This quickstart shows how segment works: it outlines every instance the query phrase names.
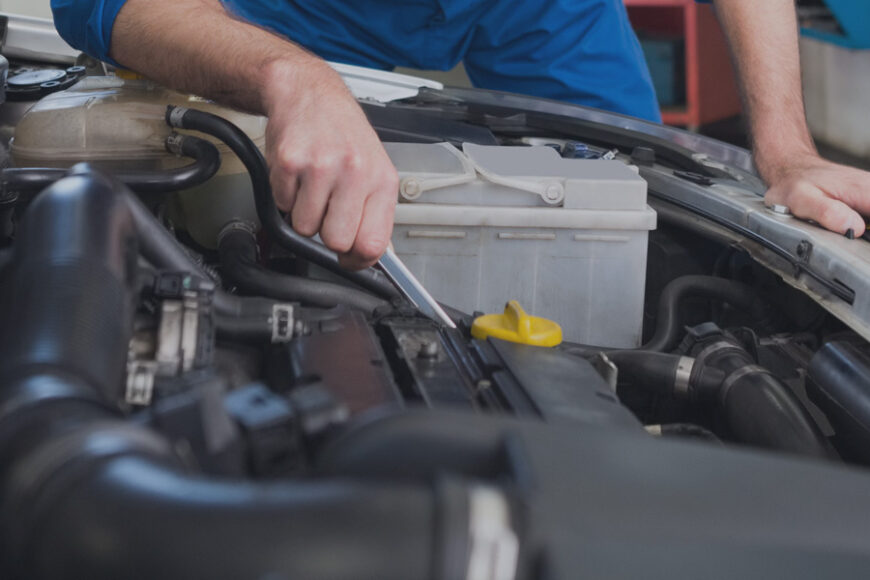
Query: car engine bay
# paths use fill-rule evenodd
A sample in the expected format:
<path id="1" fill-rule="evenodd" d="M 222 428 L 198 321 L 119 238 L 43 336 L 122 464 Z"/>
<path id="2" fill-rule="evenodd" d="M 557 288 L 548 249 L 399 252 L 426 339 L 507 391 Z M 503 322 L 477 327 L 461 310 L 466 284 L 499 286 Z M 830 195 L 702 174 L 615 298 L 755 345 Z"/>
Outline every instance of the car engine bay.
<path id="1" fill-rule="evenodd" d="M 669 197 L 666 178 L 696 189 L 725 185 L 758 191 L 759 181 L 745 169 L 704 162 L 676 145 L 620 127 L 464 102 L 433 90 L 391 104 L 361 102 L 403 175 L 400 218 L 394 244 L 427 286 L 439 285 L 459 296 L 443 305 L 458 327 L 450 329 L 420 315 L 377 269 L 346 272 L 324 246 L 293 231 L 275 205 L 261 148 L 265 121 L 138 80 L 98 74 L 89 68 L 13 63 L 0 113 L 4 150 L 0 204 L 0 573 L 5 578 L 335 578 L 508 580 L 582 578 L 859 578 L 870 561 L 870 350 L 860 327 L 815 297 L 857 304 L 855 287 L 817 273 L 809 241 L 792 255 L 765 244 L 747 230 L 724 229 L 722 219 Z M 519 244 L 557 240 L 542 223 L 497 222 L 509 209 L 488 209 L 483 219 L 505 254 L 468 254 L 467 243 L 486 229 L 470 223 L 449 228 L 419 218 L 420 187 L 467 217 L 462 198 L 516 186 L 503 175 L 522 161 L 517 152 L 544 156 L 564 174 L 565 190 L 536 189 L 521 219 L 593 211 L 591 232 L 558 225 L 589 253 L 574 261 L 554 249 L 550 279 L 540 256 L 520 267 Z M 566 341 L 548 348 L 471 335 L 475 318 L 492 310 L 481 281 L 468 281 L 487 267 L 507 274 L 496 286 L 516 286 L 529 310 L 564 322 Z M 445 164 L 470 162 L 482 185 L 451 198 L 449 187 L 466 187 Z M 814 295 L 782 273 L 791 270 L 816 284 Z M 601 204 L 641 193 L 636 205 L 613 208 Z M 621 195 L 599 193 L 611 177 Z M 603 227 L 610 211 L 624 221 Z M 481 159 L 498 157 L 499 173 Z"/>

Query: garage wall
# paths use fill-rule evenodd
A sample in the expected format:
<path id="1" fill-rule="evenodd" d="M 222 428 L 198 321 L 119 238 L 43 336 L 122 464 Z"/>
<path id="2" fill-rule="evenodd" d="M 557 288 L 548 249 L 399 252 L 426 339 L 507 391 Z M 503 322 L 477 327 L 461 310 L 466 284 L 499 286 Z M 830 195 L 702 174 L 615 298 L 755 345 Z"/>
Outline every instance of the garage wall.
<path id="1" fill-rule="evenodd" d="M 801 38 L 801 49 L 804 91 L 809 124 L 815 138 L 821 141 L 859 157 L 870 158 L 870 125 L 866 121 L 870 112 L 867 97 L 870 93 L 870 50 L 851 50 L 810 38 Z"/>

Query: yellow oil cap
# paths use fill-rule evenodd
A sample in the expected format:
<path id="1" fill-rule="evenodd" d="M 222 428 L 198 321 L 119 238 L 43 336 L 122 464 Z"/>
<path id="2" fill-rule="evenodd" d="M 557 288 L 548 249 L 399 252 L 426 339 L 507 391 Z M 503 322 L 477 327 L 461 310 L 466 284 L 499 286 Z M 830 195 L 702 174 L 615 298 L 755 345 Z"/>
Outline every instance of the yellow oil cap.
<path id="1" fill-rule="evenodd" d="M 473 337 L 482 340 L 491 337 L 512 342 L 536 346 L 552 347 L 559 345 L 562 341 L 562 329 L 557 323 L 543 318 L 528 315 L 517 301 L 513 300 L 507 303 L 503 314 L 491 314 L 478 317 L 473 323 L 471 331 Z"/>

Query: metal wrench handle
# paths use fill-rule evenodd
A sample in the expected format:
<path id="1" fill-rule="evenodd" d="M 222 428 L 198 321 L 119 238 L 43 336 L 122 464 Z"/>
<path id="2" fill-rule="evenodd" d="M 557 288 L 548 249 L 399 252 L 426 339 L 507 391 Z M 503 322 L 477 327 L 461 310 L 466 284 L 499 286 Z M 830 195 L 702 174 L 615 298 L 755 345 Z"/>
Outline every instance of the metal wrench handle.
<path id="1" fill-rule="evenodd" d="M 456 325 L 453 321 L 398 257 L 392 248 L 388 248 L 379 261 L 379 265 L 382 270 L 399 291 L 419 310 L 425 315 L 431 319 L 450 328 L 456 329 Z"/>

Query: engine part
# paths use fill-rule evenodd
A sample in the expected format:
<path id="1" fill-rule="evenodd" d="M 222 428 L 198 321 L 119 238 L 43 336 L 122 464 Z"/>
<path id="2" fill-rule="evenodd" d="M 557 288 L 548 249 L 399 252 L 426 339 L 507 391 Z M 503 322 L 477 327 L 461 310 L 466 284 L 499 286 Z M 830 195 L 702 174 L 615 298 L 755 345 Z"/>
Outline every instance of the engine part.
<path id="1" fill-rule="evenodd" d="M 86 71 L 83 66 L 74 66 L 66 69 L 54 68 L 24 68 L 15 70 L 5 81 L 6 98 L 11 101 L 34 101 L 50 94 L 59 92 L 71 87 L 85 75 Z"/>
<path id="2" fill-rule="evenodd" d="M 693 377 L 709 366 L 724 372 L 725 378 L 717 389 L 690 389 L 689 394 L 702 403 L 711 404 L 718 408 L 732 435 L 739 441 L 781 451 L 823 458 L 836 457 L 835 453 L 815 422 L 788 386 L 754 360 L 738 341 L 711 323 L 690 330 L 691 352 L 695 357 Z"/>
<path id="3" fill-rule="evenodd" d="M 745 312 L 762 326 L 768 318 L 767 309 L 756 293 L 751 287 L 736 281 L 706 276 L 684 276 L 671 281 L 663 290 L 659 301 L 656 320 L 656 329 L 652 338 L 643 346 L 641 350 L 662 352 L 671 350 L 678 344 L 684 329 L 680 317 L 680 305 L 683 300 L 690 297 L 697 297 L 725 302 Z"/>
<path id="4" fill-rule="evenodd" d="M 142 171 L 134 172 L 121 170 L 114 173 L 114 177 L 128 186 L 132 191 L 142 194 L 164 194 L 201 185 L 213 177 L 220 169 L 221 159 L 217 148 L 209 142 L 195 137 L 173 134 L 167 136 L 165 144 L 167 151 L 176 155 L 192 158 L 194 162 L 187 166 L 159 171 Z M 51 168 L 5 168 L 0 179 L 4 191 L 35 194 L 66 175 L 67 169 Z"/>
<path id="5" fill-rule="evenodd" d="M 440 473 L 458 473 L 467 478 L 506 481 L 517 494 L 514 522 L 519 522 L 521 553 L 518 579 L 606 578 L 614 580 L 645 578 L 778 578 L 862 577 L 869 558 L 866 514 L 870 507 L 863 471 L 850 470 L 848 479 L 841 466 L 764 454 L 741 452 L 715 445 L 677 443 L 647 436 L 641 429 L 630 430 L 583 422 L 580 431 L 570 422 L 547 424 L 490 415 L 417 411 L 365 423 L 335 439 L 320 456 L 320 472 L 385 481 L 400 474 L 407 481 L 425 481 Z M 704 549 L 683 549 L 690 544 Z"/>
<path id="6" fill-rule="evenodd" d="M 43 192 L 25 215 L 10 275 L 4 279 L 4 317 L 0 345 L 5 355 L 0 365 L 0 457 L 4 468 L 0 474 L 0 564 L 5 578 L 55 578 L 71 573 L 90 578 L 218 577 L 236 578 L 274 574 L 305 578 L 347 578 L 363 570 L 382 580 L 431 576 L 445 562 L 466 561 L 469 505 L 479 487 L 462 485 L 445 494 L 426 484 L 372 484 L 325 479 L 314 483 L 257 484 L 205 479 L 185 473 L 165 438 L 117 418 L 110 409 L 122 377 L 132 313 L 126 302 L 135 286 L 136 240 L 130 208 L 114 190 L 111 182 L 82 169 Z M 328 556 L 338 547 L 354 547 L 339 560 Z M 103 541 L 92 542 L 95 533 L 113 543 L 108 552 Z M 504 495 L 495 489 L 492 496 L 505 503 Z"/>
<path id="7" fill-rule="evenodd" d="M 390 306 L 387 302 L 369 294 L 347 286 L 299 276 L 283 275 L 266 269 L 257 262 L 258 247 L 253 230 L 249 225 L 238 222 L 232 222 L 220 233 L 218 247 L 223 276 L 244 292 L 285 301 L 301 302 L 308 305 L 328 308 L 340 305 L 346 305 L 371 314 L 379 308 Z"/>
<path id="8" fill-rule="evenodd" d="M 397 254 L 434 297 L 463 311 L 500 312 L 509 300 L 517 300 L 536 315 L 560 322 L 566 339 L 613 348 L 633 348 L 641 345 L 648 232 L 656 228 L 656 214 L 646 204 L 647 185 L 634 169 L 619 161 L 563 159 L 552 147 L 482 146 L 467 142 L 460 150 L 448 144 L 384 144 L 400 176 L 400 197 L 392 240 Z"/>
<path id="9" fill-rule="evenodd" d="M 824 412 L 836 431 L 835 439 L 837 447 L 849 459 L 870 464 L 870 357 L 854 345 L 846 342 L 831 342 L 824 345 L 814 356 L 810 364 L 807 388 L 809 396 Z"/>
<path id="10" fill-rule="evenodd" d="M 214 103 L 162 88 L 149 81 L 122 79 L 118 77 L 88 76 L 67 90 L 47 96 L 31 107 L 16 126 L 11 151 L 15 167 L 67 168 L 79 162 L 87 162 L 109 173 L 153 174 L 178 169 L 183 164 L 174 153 L 167 152 L 164 145 L 171 132 L 164 119 L 165 106 L 169 103 L 182 104 L 218 113 L 245 131 L 257 147 L 264 147 L 266 119 L 225 108 Z M 256 214 L 246 169 L 239 159 L 223 143 L 216 141 L 222 162 L 219 171 L 205 184 L 193 187 L 194 183 L 175 182 L 176 186 L 188 185 L 171 206 L 173 220 L 179 229 L 186 230 L 202 247 L 215 249 L 218 231 L 231 220 L 256 221 Z M 161 194 L 167 190 L 156 188 Z"/>

